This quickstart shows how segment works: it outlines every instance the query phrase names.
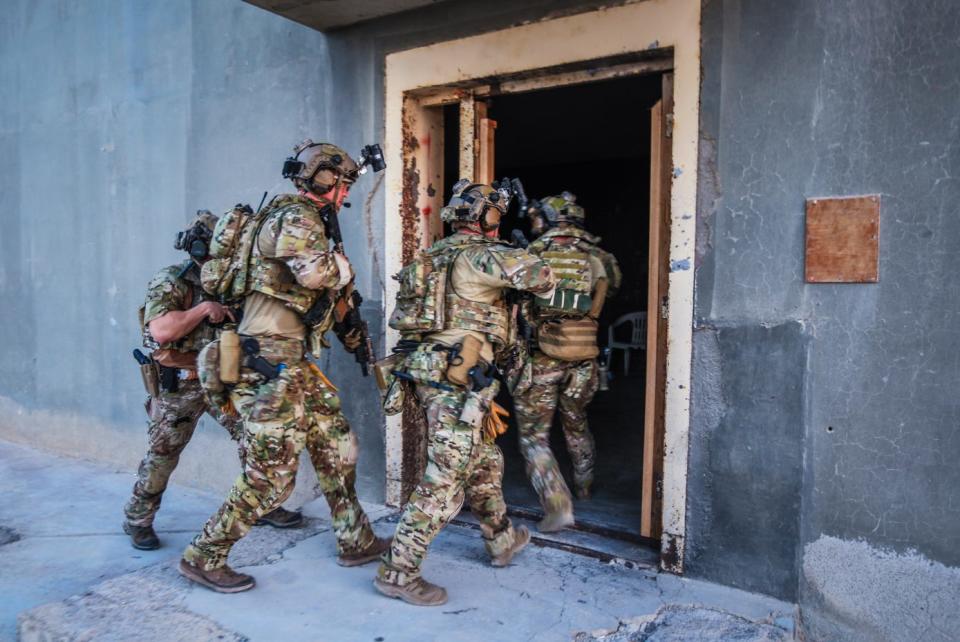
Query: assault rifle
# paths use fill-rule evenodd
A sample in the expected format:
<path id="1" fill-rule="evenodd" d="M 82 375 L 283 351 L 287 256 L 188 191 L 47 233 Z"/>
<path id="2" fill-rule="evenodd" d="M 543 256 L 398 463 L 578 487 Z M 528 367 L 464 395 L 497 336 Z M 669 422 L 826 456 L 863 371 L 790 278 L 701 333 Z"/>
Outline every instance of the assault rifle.
<path id="1" fill-rule="evenodd" d="M 374 350 L 367 323 L 362 318 L 359 310 L 363 300 L 352 281 L 331 299 L 322 296 L 323 309 L 316 312 L 321 315 L 314 322 L 318 322 L 324 318 L 331 304 L 333 308 L 334 323 L 333 328 L 336 335 L 346 345 L 348 334 L 359 333 L 360 344 L 353 352 L 355 359 L 360 366 L 363 376 L 369 376 L 369 366 L 375 362 Z M 338 253 L 345 255 L 342 235 L 337 211 L 332 204 L 327 204 L 320 211 L 328 236 L 334 242 L 334 250 Z M 308 324 L 313 318 L 314 309 L 310 309 L 304 319 Z"/>

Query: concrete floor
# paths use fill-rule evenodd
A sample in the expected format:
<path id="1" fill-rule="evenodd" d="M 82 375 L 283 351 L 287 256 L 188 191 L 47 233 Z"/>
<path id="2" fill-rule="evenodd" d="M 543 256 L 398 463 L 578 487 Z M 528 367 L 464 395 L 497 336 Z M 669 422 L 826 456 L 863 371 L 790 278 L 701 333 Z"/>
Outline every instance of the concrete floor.
<path id="1" fill-rule="evenodd" d="M 20 639 L 291 640 L 569 640 L 576 632 L 617 628 L 619 621 L 652 614 L 665 605 L 701 605 L 711 610 L 701 612 L 697 627 L 723 617 L 756 635 L 737 639 L 787 639 L 793 605 L 721 586 L 600 561 L 547 547 L 531 546 L 508 569 L 490 568 L 478 533 L 466 527 L 450 526 L 438 537 L 425 564 L 425 576 L 449 588 L 450 603 L 434 609 L 415 608 L 377 595 L 371 586 L 375 565 L 345 570 L 334 563 L 334 547 L 323 501 L 305 506 L 310 526 L 295 532 L 258 528 L 236 548 L 230 562 L 257 577 L 257 589 L 243 594 L 221 595 L 190 584 L 176 574 L 173 565 L 187 541 L 219 503 L 221 498 L 177 487 L 170 488 L 156 524 L 166 546 L 149 554 L 131 549 L 120 531 L 121 510 L 134 476 L 90 463 L 63 459 L 0 442 L 0 526 L 13 531 L 20 539 L 6 544 L 0 530 L 0 639 L 14 639 L 20 614 Z M 382 535 L 391 532 L 390 509 L 370 505 L 368 512 Z M 672 621 L 666 629 L 679 633 L 683 628 Z"/>

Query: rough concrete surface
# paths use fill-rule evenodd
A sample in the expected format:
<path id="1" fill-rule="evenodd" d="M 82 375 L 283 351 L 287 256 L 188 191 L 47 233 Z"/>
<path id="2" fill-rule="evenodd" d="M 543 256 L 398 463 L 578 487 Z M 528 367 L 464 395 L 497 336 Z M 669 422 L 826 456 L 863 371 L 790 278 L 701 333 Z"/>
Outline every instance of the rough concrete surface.
<path id="1" fill-rule="evenodd" d="M 733 642 L 748 640 L 754 642 L 780 642 L 792 639 L 793 635 L 776 624 L 753 621 L 716 609 L 687 605 L 668 605 L 660 608 L 652 615 L 620 623 L 615 631 L 580 633 L 575 638 L 575 642 Z"/>
<path id="2" fill-rule="evenodd" d="M 0 521 L 24 532 L 23 539 L 0 549 L 0 639 L 13 637 L 14 615 L 18 613 L 21 640 L 384 640 L 564 640 L 582 632 L 616 628 L 620 622 L 651 614 L 668 605 L 700 605 L 710 613 L 659 614 L 660 621 L 712 628 L 759 622 L 756 636 L 744 640 L 768 640 L 765 625 L 776 620 L 785 632 L 794 608 L 788 603 L 710 583 L 634 569 L 554 549 L 531 546 L 506 569 L 491 568 L 478 532 L 470 528 L 449 526 L 436 541 L 425 564 L 425 576 L 449 588 L 451 600 L 441 608 L 423 609 L 381 597 L 372 587 L 375 565 L 349 569 L 337 565 L 327 509 L 321 499 L 304 507 L 310 526 L 299 530 L 256 529 L 236 547 L 230 564 L 256 576 L 258 587 L 244 594 L 221 595 L 189 583 L 177 574 L 174 565 L 185 543 L 220 499 L 171 487 L 157 522 L 165 547 L 149 554 L 132 550 L 119 530 L 119 511 L 132 477 L 96 465 L 72 461 L 0 443 L 0 494 L 17 500 L 0 506 Z M 392 532 L 391 509 L 371 505 L 366 508 L 380 535 Z"/>
<path id="3" fill-rule="evenodd" d="M 957 640 L 960 635 L 960 569 L 947 567 L 916 553 L 901 554 L 873 547 L 862 541 L 849 541 L 823 535 L 804 548 L 802 598 L 812 607 L 803 614 L 804 627 L 811 639 L 865 642 L 883 640 L 891 641 L 916 640 L 947 642 Z"/>

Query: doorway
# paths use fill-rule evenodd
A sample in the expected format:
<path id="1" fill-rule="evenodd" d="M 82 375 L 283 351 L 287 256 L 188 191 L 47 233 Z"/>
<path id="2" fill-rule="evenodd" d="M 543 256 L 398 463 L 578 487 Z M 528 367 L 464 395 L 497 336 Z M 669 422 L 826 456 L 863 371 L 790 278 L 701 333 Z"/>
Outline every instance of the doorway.
<path id="1" fill-rule="evenodd" d="M 646 315 L 649 304 L 650 259 L 651 125 L 652 111 L 663 97 L 663 73 L 650 73 L 500 95 L 475 100 L 474 109 L 479 115 L 475 153 L 480 171 L 490 177 L 520 177 L 531 199 L 571 191 L 586 211 L 586 230 L 602 238 L 600 245 L 616 257 L 624 276 L 619 292 L 606 304 L 599 320 L 598 345 L 607 347 L 611 325 L 625 315 Z M 597 393 L 588 409 L 588 423 L 596 445 L 595 482 L 589 500 L 574 499 L 577 529 L 637 541 L 655 538 L 656 532 L 642 530 L 645 498 L 643 492 L 645 391 L 648 378 L 646 341 L 637 349 L 627 350 L 612 350 L 607 388 Z M 510 430 L 497 441 L 505 456 L 504 495 L 513 514 L 534 519 L 542 517 L 541 507 L 525 471 L 511 397 L 503 390 L 498 403 L 511 410 Z M 449 199 L 452 186 L 461 175 L 460 147 L 444 145 L 444 203 Z M 572 467 L 557 414 L 551 434 L 551 446 L 569 486 L 572 490 Z M 457 102 L 443 107 L 443 141 L 461 141 L 461 104 Z M 530 236 L 528 223 L 518 217 L 515 205 L 501 224 L 501 238 L 508 239 L 515 228 Z M 613 328 L 613 339 L 622 342 L 631 341 L 631 321 Z"/>
<path id="2" fill-rule="evenodd" d="M 458 175 L 491 181 L 497 152 L 483 141 L 495 140 L 496 128 L 485 112 L 487 99 L 566 85 L 586 84 L 629 76 L 659 74 L 663 81 L 663 99 L 652 113 L 650 190 L 649 265 L 657 268 L 649 273 L 647 310 L 657 311 L 648 318 L 647 354 L 657 353 L 656 359 L 648 358 L 642 420 L 644 435 L 641 531 L 660 544 L 660 568 L 683 574 L 686 524 L 694 278 L 692 253 L 695 246 L 700 76 L 700 0 L 665 0 L 624 4 L 386 54 L 385 65 L 384 147 L 387 166 L 383 183 L 385 203 L 383 265 L 383 301 L 394 301 L 398 283 L 388 277 L 444 233 L 439 218 L 446 184 L 444 154 L 452 145 L 459 153 Z M 401 506 L 418 481 L 423 464 L 424 437 L 413 408 L 384 420 L 387 503 Z M 459 136 L 445 141 L 444 115 L 449 104 L 459 104 Z M 385 341 L 388 346 L 398 341 L 397 333 L 387 327 Z"/>

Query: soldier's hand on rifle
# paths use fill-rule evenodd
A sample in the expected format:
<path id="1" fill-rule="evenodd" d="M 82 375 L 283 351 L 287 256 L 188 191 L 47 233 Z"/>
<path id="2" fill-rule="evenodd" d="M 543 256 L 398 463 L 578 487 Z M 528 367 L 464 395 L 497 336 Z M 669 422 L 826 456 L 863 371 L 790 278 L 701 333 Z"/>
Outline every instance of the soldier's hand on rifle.
<path id="1" fill-rule="evenodd" d="M 339 290 L 351 283 L 355 275 L 352 265 L 349 260 L 344 254 L 337 252 L 333 252 L 332 255 L 335 261 L 339 275 L 339 280 L 334 289 Z"/>
<path id="2" fill-rule="evenodd" d="M 347 352 L 352 353 L 356 351 L 359 348 L 363 341 L 363 336 L 361 330 L 358 328 L 354 328 L 345 334 L 341 339 L 341 341 Z"/>
<path id="3" fill-rule="evenodd" d="M 204 312 L 208 320 L 213 324 L 218 324 L 224 321 L 225 318 L 229 318 L 231 321 L 235 321 L 235 317 L 232 311 L 227 307 L 219 303 L 212 301 L 207 301 L 199 305 L 204 307 Z"/>

